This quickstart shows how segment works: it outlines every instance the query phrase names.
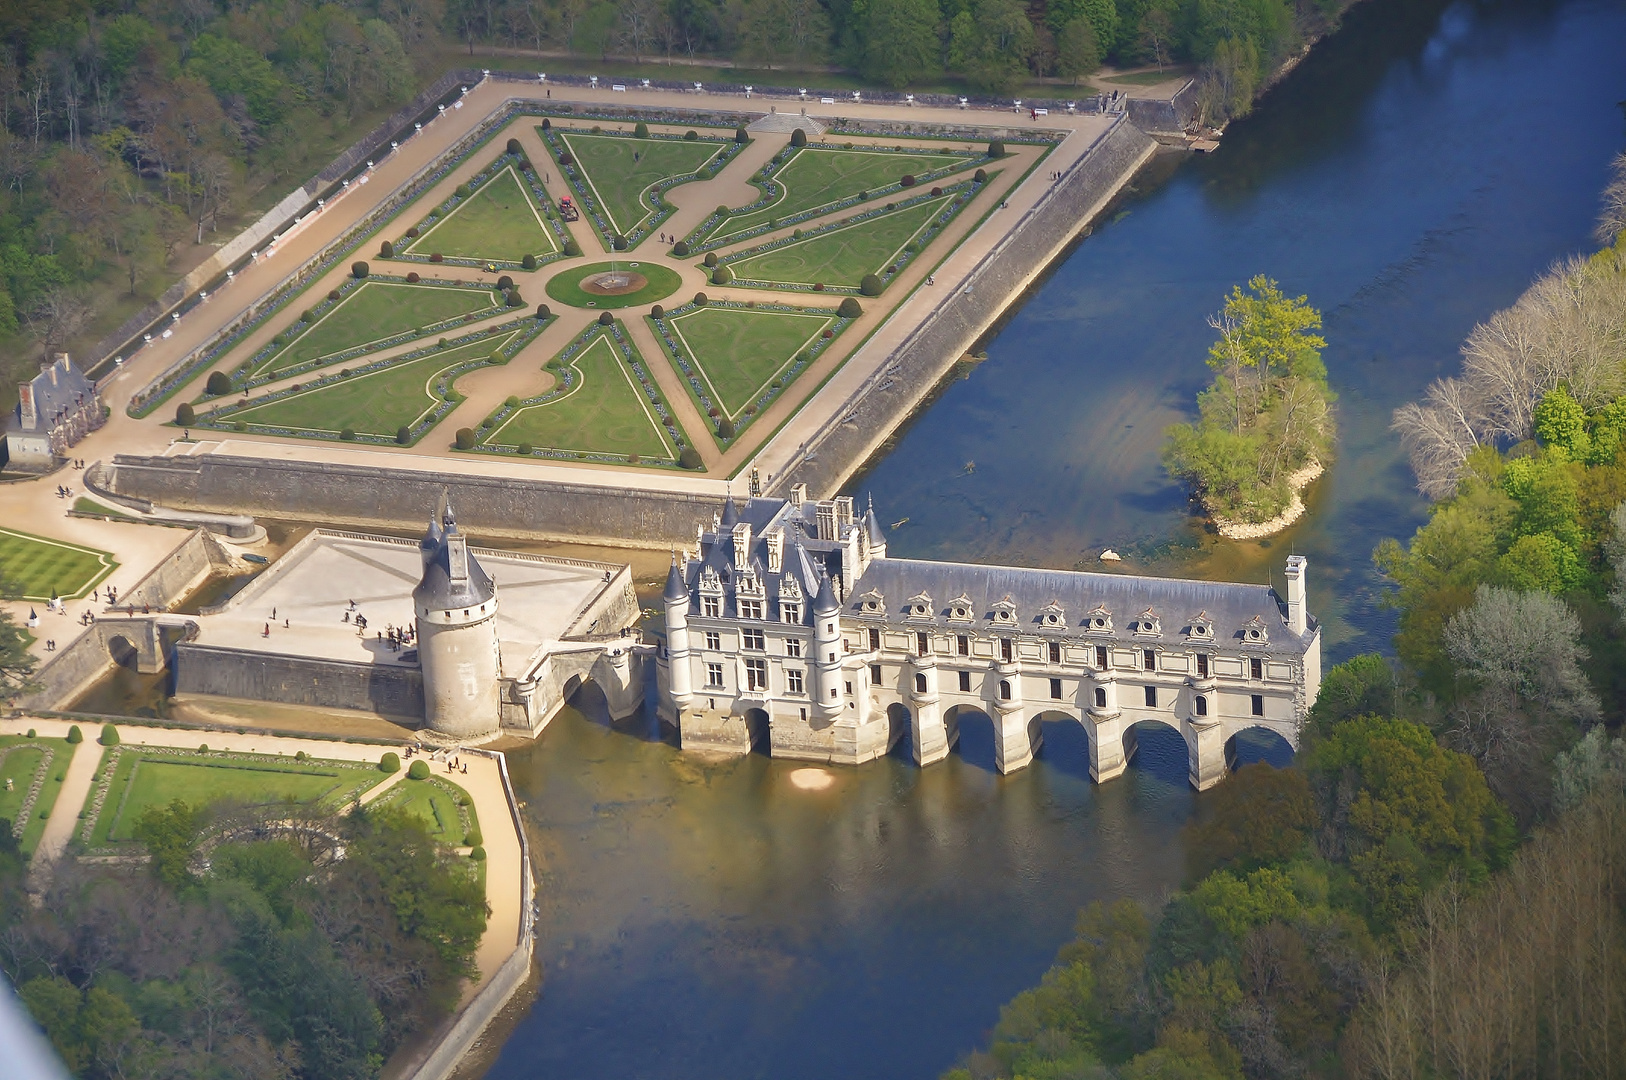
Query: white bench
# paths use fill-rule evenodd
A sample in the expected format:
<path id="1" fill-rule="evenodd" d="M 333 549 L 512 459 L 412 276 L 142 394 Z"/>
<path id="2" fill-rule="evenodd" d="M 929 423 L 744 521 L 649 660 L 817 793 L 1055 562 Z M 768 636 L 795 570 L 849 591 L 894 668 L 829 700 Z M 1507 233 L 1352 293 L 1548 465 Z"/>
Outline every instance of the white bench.
<path id="1" fill-rule="evenodd" d="M 821 97 L 820 102 L 826 105 L 831 105 L 835 104 L 835 99 L 830 97 Z"/>
<path id="2" fill-rule="evenodd" d="M 612 84 L 611 91 L 618 92 L 626 92 L 627 88 L 625 84 Z"/>

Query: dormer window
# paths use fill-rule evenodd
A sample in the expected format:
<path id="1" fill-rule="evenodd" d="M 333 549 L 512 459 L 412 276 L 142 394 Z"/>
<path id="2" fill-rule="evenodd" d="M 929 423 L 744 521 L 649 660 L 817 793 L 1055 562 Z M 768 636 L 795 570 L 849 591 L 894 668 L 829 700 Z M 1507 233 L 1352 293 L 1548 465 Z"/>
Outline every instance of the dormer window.
<path id="1" fill-rule="evenodd" d="M 1189 640 L 1205 642 L 1213 640 L 1213 626 L 1212 621 L 1207 615 L 1205 611 L 1200 611 L 1197 615 L 1193 616 L 1184 632 Z"/>
<path id="2" fill-rule="evenodd" d="M 1016 605 L 1008 596 L 992 606 L 992 617 L 994 622 L 1005 625 L 1014 624 L 1016 620 Z"/>
<path id="3" fill-rule="evenodd" d="M 967 594 L 962 593 L 948 603 L 948 612 L 950 620 L 969 620 L 973 618 L 974 606 Z"/>
<path id="4" fill-rule="evenodd" d="M 1111 633 L 1113 625 L 1111 612 L 1103 605 L 1098 605 L 1087 613 L 1082 625 L 1087 632 L 1098 633 Z"/>
<path id="5" fill-rule="evenodd" d="M 912 597 L 906 602 L 904 612 L 906 617 L 910 619 L 932 618 L 933 606 L 932 598 L 927 594 L 923 592 Z"/>
<path id="6" fill-rule="evenodd" d="M 1256 615 L 1244 624 L 1241 632 L 1244 642 L 1250 644 L 1269 644 L 1268 631 L 1262 619 Z"/>
<path id="7" fill-rule="evenodd" d="M 1067 625 L 1065 611 L 1057 601 L 1053 599 L 1045 607 L 1041 609 L 1039 617 L 1041 625 L 1050 628 L 1062 628 Z"/>
<path id="8" fill-rule="evenodd" d="M 884 595 L 877 590 L 871 589 L 859 597 L 858 605 L 860 610 L 866 614 L 885 615 L 885 608 Z"/>
<path id="9" fill-rule="evenodd" d="M 1157 635 L 1161 633 L 1159 618 L 1152 609 L 1148 608 L 1133 620 L 1130 624 L 1131 633 L 1144 636 Z"/>

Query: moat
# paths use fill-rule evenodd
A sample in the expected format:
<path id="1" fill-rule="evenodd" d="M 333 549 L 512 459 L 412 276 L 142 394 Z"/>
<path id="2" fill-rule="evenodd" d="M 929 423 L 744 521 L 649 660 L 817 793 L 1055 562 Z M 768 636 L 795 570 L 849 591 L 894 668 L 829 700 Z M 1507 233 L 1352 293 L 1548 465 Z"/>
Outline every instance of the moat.
<path id="1" fill-rule="evenodd" d="M 988 360 L 945 391 L 854 486 L 886 516 L 893 554 L 1069 567 L 1113 545 L 1136 569 L 1261 581 L 1292 549 L 1312 559 L 1312 608 L 1327 625 L 1328 662 L 1385 645 L 1392 629 L 1369 558 L 1378 539 L 1408 535 L 1425 512 L 1388 426 L 1389 412 L 1450 366 L 1470 326 L 1513 299 L 1551 261 L 1585 250 L 1607 160 L 1622 145 L 1626 11 L 1611 3 L 1450 5 L 1377 0 L 1354 10 L 1343 33 L 1322 45 L 1211 158 L 1167 159 L 1141 176 L 1134 195 L 1040 285 L 988 346 Z M 838 773 L 828 790 L 798 791 L 788 778 L 797 765 L 756 756 L 713 765 L 680 754 L 640 721 L 613 727 L 588 712 L 561 715 L 540 743 L 509 758 L 540 849 L 542 994 L 493 1062 L 489 1077 L 932 1077 L 981 1041 L 1003 1001 L 1038 977 L 1084 903 L 1126 895 L 1154 900 L 1181 878 L 1179 831 L 1193 810 L 1182 747 L 1144 736 L 1136 769 L 1110 785 L 1089 784 L 1081 731 L 1054 728 L 1035 766 L 1003 779 L 993 772 L 991 742 L 967 730 L 960 755 L 929 771 L 897 758 Z M 1308 520 L 1265 544 L 1217 544 L 1189 521 L 1185 500 L 1156 464 L 1161 428 L 1190 411 L 1210 333 L 1202 321 L 1232 284 L 1263 271 L 1323 309 L 1341 432 L 1338 460 L 1311 491 Z"/>

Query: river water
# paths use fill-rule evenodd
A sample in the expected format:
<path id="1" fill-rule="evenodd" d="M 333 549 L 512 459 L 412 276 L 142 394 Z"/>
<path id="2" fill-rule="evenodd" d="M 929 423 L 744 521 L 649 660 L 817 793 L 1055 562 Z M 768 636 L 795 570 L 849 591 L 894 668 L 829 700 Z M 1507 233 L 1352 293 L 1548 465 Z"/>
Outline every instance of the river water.
<path id="1" fill-rule="evenodd" d="M 1330 660 L 1386 644 L 1392 620 L 1379 606 L 1369 553 L 1382 536 L 1408 536 L 1424 512 L 1387 425 L 1390 411 L 1456 363 L 1456 348 L 1473 323 L 1511 301 L 1551 260 L 1584 250 L 1609 157 L 1626 142 L 1626 11 L 1619 2 L 1484 5 L 1369 0 L 1207 158 L 1164 160 L 1147 172 L 1113 218 L 1073 251 L 988 344 L 989 360 L 943 392 L 854 487 L 891 523 L 893 554 L 1072 567 L 1110 545 L 1127 553 L 1129 568 L 1264 581 L 1292 548 L 1311 557 L 1313 609 L 1325 620 Z M 1081 732 L 1052 728 L 1042 759 L 1012 778 L 994 774 L 989 736 L 968 730 L 964 753 L 924 772 L 896 759 L 835 773 L 834 787 L 814 794 L 791 786 L 792 765 L 755 756 L 718 765 L 680 755 L 642 720 L 621 727 L 569 710 L 535 747 L 510 755 L 542 864 L 538 954 L 545 973 L 541 996 L 490 1066 L 492 1079 L 931 1078 L 984 1039 L 1002 1001 L 1038 978 L 1084 902 L 1128 896 L 1153 900 L 1181 878 L 1180 829 L 1194 808 L 1178 737 L 1147 733 L 1136 769 L 1100 789 L 1088 783 Z M 1322 309 L 1342 438 L 1330 474 L 1312 490 L 1309 520 L 1269 544 L 1217 544 L 1191 523 L 1183 497 L 1156 465 L 1161 429 L 1190 414 L 1210 333 L 1203 323 L 1230 285 L 1265 272 Z"/>

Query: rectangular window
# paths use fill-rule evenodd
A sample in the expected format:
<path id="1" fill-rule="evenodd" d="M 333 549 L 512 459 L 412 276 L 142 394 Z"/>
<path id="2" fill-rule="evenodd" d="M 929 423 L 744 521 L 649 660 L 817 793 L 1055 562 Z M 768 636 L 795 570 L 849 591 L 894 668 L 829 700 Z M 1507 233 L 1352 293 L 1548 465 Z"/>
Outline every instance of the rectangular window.
<path id="1" fill-rule="evenodd" d="M 747 680 L 747 690 L 755 692 L 764 692 L 767 688 L 767 665 L 765 660 L 757 659 L 746 659 L 745 668 Z"/>
<path id="2" fill-rule="evenodd" d="M 969 656 L 969 640 L 968 635 L 957 635 L 956 648 L 956 654 L 960 656 Z"/>
<path id="3" fill-rule="evenodd" d="M 916 651 L 918 656 L 926 656 L 929 649 L 929 641 L 927 633 L 923 632 L 917 632 L 916 637 Z"/>
<path id="4" fill-rule="evenodd" d="M 759 620 L 763 618 L 763 602 L 759 600 L 739 600 L 738 605 L 741 618 Z"/>
<path id="5" fill-rule="evenodd" d="M 799 695 L 804 693 L 804 674 L 802 670 L 796 669 L 786 669 L 787 689 L 789 693 Z"/>
<path id="6" fill-rule="evenodd" d="M 927 683 L 927 675 L 923 672 L 917 672 L 914 678 L 915 691 L 919 694 L 925 694 L 928 688 Z"/>
<path id="7" fill-rule="evenodd" d="M 1196 665 L 1199 678 L 1207 678 L 1209 674 L 1209 658 L 1208 654 L 1200 653 L 1196 655 Z"/>
<path id="8" fill-rule="evenodd" d="M 845 681 L 845 691 L 847 695 L 851 695 L 853 692 L 853 685 L 851 681 Z"/>
<path id="9" fill-rule="evenodd" d="M 1253 657 L 1250 661 L 1250 677 L 1255 680 L 1261 680 L 1263 677 L 1263 663 L 1261 659 Z"/>
<path id="10" fill-rule="evenodd" d="M 724 687 L 723 676 L 724 667 L 722 663 L 708 662 L 706 666 L 707 679 L 706 687 L 712 689 L 720 689 Z"/>
<path id="11" fill-rule="evenodd" d="M 791 604 L 781 603 L 781 610 L 782 621 L 789 624 L 801 624 L 801 609 L 799 604 Z"/>
<path id="12" fill-rule="evenodd" d="M 1150 686 L 1144 687 L 1144 699 L 1146 707 L 1155 708 L 1157 705 L 1157 691 L 1156 687 Z"/>
<path id="13" fill-rule="evenodd" d="M 1095 667 L 1099 670 L 1105 670 L 1109 667 L 1108 660 L 1108 651 L 1106 646 L 1095 646 Z"/>
<path id="14" fill-rule="evenodd" d="M 1061 646 L 1059 642 L 1048 642 L 1048 648 L 1049 662 L 1052 664 L 1061 664 Z"/>
<path id="15" fill-rule="evenodd" d="M 1149 649 L 1143 650 L 1143 669 L 1149 671 L 1156 671 L 1156 655 L 1155 650 Z"/>
<path id="16" fill-rule="evenodd" d="M 871 685 L 878 686 L 882 684 L 882 669 L 880 665 L 876 664 L 872 664 L 869 669 Z"/>
<path id="17" fill-rule="evenodd" d="M 1251 696 L 1251 712 L 1253 716 L 1260 717 L 1264 717 L 1264 700 L 1262 695 L 1255 694 Z"/>
<path id="18" fill-rule="evenodd" d="M 706 650 L 717 651 L 721 649 L 720 638 L 720 633 L 715 631 L 706 631 L 704 636 L 705 646 Z"/>
<path id="19" fill-rule="evenodd" d="M 714 618 L 720 617 L 720 598 L 713 596 L 707 596 L 702 598 L 702 610 L 704 616 Z"/>
<path id="20" fill-rule="evenodd" d="M 1049 680 L 1050 686 L 1050 697 L 1054 700 L 1061 700 L 1063 696 L 1062 680 L 1058 678 L 1052 678 Z"/>
<path id="21" fill-rule="evenodd" d="M 785 641 L 786 651 L 786 656 L 799 658 L 803 656 L 802 643 L 799 639 L 790 638 Z"/>
<path id="22" fill-rule="evenodd" d="M 1002 662 L 1011 662 L 1013 649 L 1011 639 L 1003 637 L 1000 641 L 1000 653 Z"/>
<path id="23" fill-rule="evenodd" d="M 868 649 L 875 652 L 881 648 L 881 634 L 879 629 L 872 628 L 868 630 Z"/>
<path id="24" fill-rule="evenodd" d="M 765 638 L 764 633 L 761 629 L 747 628 L 742 631 L 742 647 L 747 650 L 760 651 L 765 651 Z"/>
<path id="25" fill-rule="evenodd" d="M 960 671 L 958 674 L 958 689 L 962 692 L 971 692 L 971 674 L 967 671 Z"/>

